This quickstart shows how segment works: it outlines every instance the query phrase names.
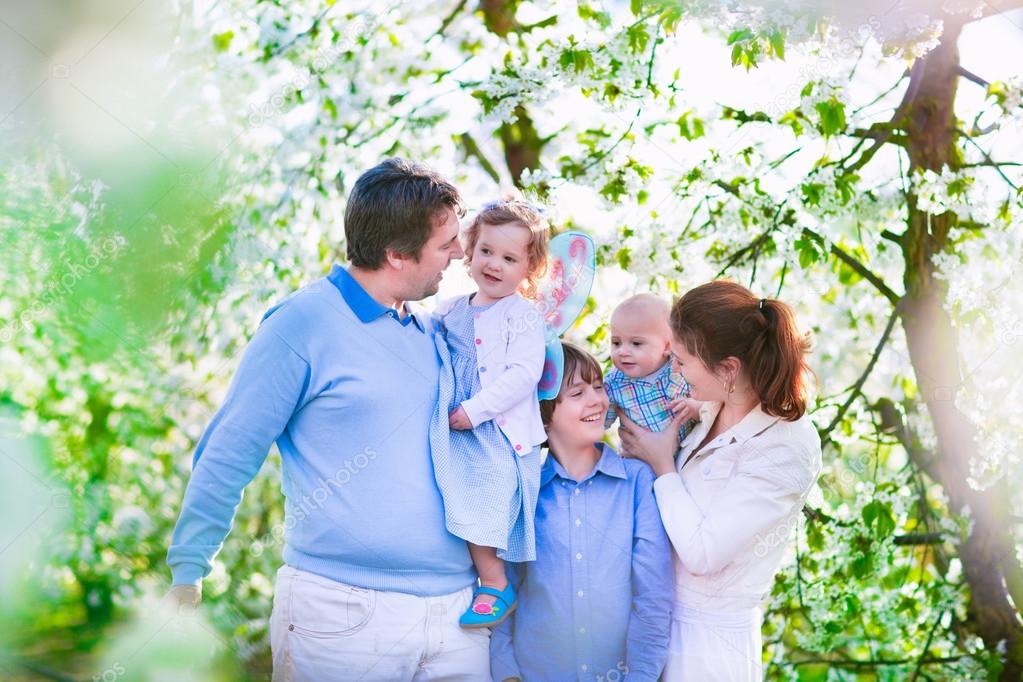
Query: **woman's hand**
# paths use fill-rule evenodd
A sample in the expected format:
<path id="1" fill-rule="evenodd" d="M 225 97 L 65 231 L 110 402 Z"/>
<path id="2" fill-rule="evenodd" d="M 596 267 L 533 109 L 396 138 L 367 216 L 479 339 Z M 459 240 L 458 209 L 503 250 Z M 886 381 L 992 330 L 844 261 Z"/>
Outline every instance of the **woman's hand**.
<path id="1" fill-rule="evenodd" d="M 619 433 L 622 443 L 622 455 L 638 459 L 648 464 L 656 476 L 674 472 L 675 468 L 674 456 L 678 449 L 678 434 L 683 420 L 683 414 L 676 414 L 662 432 L 651 432 L 639 426 L 624 415 L 624 411 L 615 406 L 620 422 Z"/>
<path id="2" fill-rule="evenodd" d="M 449 413 L 449 428 L 455 430 L 471 430 L 473 426 L 464 409 L 460 406 Z"/>

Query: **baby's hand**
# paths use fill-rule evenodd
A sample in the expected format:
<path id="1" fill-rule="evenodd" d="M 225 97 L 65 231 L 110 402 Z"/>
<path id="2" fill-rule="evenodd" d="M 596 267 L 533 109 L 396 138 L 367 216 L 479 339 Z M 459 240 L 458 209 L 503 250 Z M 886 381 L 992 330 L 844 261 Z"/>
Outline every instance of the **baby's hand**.
<path id="1" fill-rule="evenodd" d="M 674 414 L 682 417 L 683 423 L 687 421 L 699 419 L 699 412 L 704 402 L 692 399 L 692 398 L 685 397 L 674 400 L 669 403 L 669 409 Z"/>
<path id="2" fill-rule="evenodd" d="M 449 413 L 449 428 L 456 430 L 471 430 L 473 426 L 466 413 L 463 408 L 460 406 Z"/>

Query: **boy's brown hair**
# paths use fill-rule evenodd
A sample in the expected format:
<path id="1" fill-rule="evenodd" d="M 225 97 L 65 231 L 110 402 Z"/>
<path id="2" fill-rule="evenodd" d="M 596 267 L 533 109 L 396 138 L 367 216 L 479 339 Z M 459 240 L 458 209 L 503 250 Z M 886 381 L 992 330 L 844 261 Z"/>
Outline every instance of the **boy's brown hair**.
<path id="1" fill-rule="evenodd" d="M 539 404 L 542 421 L 545 429 L 549 426 L 555 407 L 561 400 L 568 383 L 578 374 L 582 380 L 588 383 L 592 383 L 596 380 L 603 380 L 603 374 L 600 364 L 591 354 L 571 343 L 562 341 L 562 346 L 564 353 L 564 372 L 558 396 L 551 400 L 541 400 Z"/>

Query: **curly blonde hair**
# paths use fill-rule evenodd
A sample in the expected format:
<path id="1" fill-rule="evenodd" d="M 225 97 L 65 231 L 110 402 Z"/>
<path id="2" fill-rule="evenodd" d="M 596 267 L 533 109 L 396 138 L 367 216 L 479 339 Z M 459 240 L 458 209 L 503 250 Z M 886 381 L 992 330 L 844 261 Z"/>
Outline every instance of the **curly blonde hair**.
<path id="1" fill-rule="evenodd" d="M 547 267 L 547 254 L 550 226 L 540 209 L 527 202 L 516 199 L 506 199 L 485 206 L 475 217 L 463 234 L 464 260 L 467 271 L 471 269 L 473 252 L 479 239 L 480 232 L 483 225 L 496 226 L 510 224 L 517 224 L 529 230 L 531 235 L 527 248 L 528 268 L 527 277 L 520 287 L 519 293 L 526 298 L 534 299 L 538 296 L 538 280 L 545 274 Z"/>

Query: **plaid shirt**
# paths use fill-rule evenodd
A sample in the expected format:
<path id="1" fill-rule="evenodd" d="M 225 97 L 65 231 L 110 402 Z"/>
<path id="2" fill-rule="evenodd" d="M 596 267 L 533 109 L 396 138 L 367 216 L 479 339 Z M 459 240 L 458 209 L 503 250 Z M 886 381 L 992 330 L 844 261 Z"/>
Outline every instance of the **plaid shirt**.
<path id="1" fill-rule="evenodd" d="M 614 406 L 619 406 L 628 418 L 646 429 L 653 431 L 661 431 L 670 421 L 672 416 L 669 410 L 669 404 L 672 400 L 689 395 L 689 386 L 680 373 L 672 372 L 672 363 L 669 359 L 658 371 L 646 377 L 638 378 L 630 378 L 616 368 L 612 369 L 605 378 L 605 387 L 612 406 L 606 415 L 605 428 L 609 428 L 618 418 Z M 692 427 L 692 421 L 682 425 L 679 434 L 680 444 Z"/>

